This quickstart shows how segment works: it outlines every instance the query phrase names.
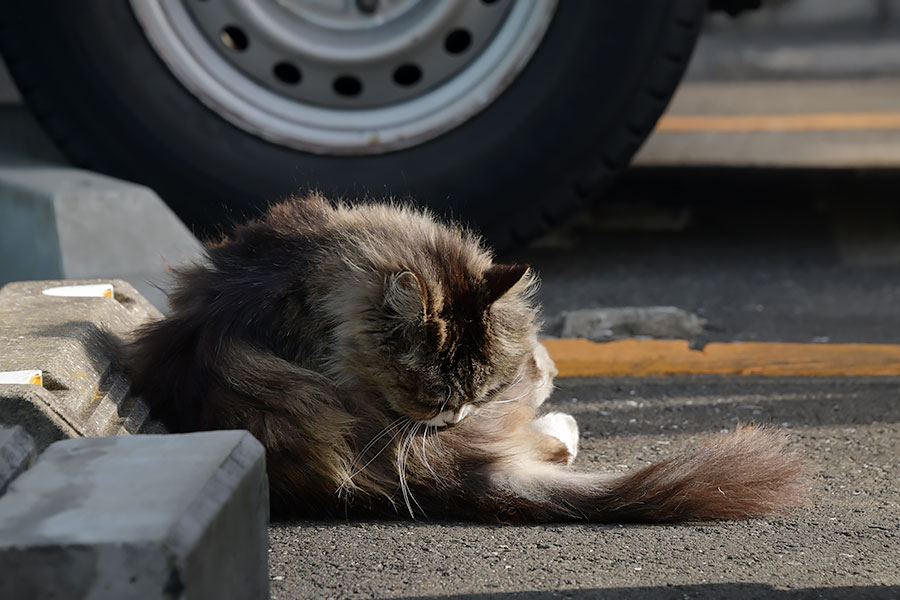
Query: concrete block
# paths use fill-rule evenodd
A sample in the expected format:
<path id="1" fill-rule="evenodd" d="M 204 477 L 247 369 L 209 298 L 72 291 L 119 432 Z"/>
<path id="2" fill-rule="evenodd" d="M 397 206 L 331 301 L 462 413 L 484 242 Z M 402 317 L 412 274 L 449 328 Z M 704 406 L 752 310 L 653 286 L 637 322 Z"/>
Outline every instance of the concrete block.
<path id="1" fill-rule="evenodd" d="M 59 403 L 53 392 L 36 385 L 0 385 L 0 424 L 9 425 L 16 425 L 22 428 L 30 435 L 39 450 L 43 450 L 53 442 L 81 435 L 80 431 L 76 429 L 60 414 Z"/>
<path id="2" fill-rule="evenodd" d="M 0 264 L 0 283 L 18 280 L 40 279 L 116 277 L 132 281 L 145 297 L 163 310 L 166 305 L 165 294 L 155 287 L 168 285 L 168 266 L 198 260 L 201 255 L 201 244 L 156 194 L 148 188 L 86 171 L 60 166 L 37 165 L 0 165 L 0 256 L 6 257 Z"/>
<path id="3" fill-rule="evenodd" d="M 579 337 L 597 341 L 605 341 L 627 337 L 647 337 L 673 339 L 690 339 L 702 333 L 707 320 L 679 308 L 661 306 L 663 307 L 620 307 L 588 309 L 563 312 L 563 322 L 562 337 Z"/>
<path id="4" fill-rule="evenodd" d="M 22 427 L 0 427 L 0 495 L 4 494 L 10 483 L 30 466 L 36 455 L 35 443 Z"/>
<path id="5" fill-rule="evenodd" d="M 163 432 L 162 426 L 149 420 L 149 410 L 141 400 L 130 395 L 130 384 L 116 365 L 115 346 L 109 335 L 125 336 L 141 324 L 161 317 L 160 313 L 126 282 L 120 280 L 44 281 L 11 283 L 0 289 L 0 372 L 35 370 L 41 371 L 41 385 L 0 385 L 0 423 L 17 424 L 25 428 L 41 449 L 56 440 L 76 436 L 102 436 L 126 433 Z M 112 296 L 67 297 L 46 295 L 44 291 L 64 286 L 97 285 L 102 283 L 112 285 Z"/>
<path id="6" fill-rule="evenodd" d="M 94 599 L 195 598 L 266 598 L 268 593 L 267 546 L 268 497 L 263 446 L 246 431 L 220 431 L 178 435 L 72 439 L 52 444 L 30 469 L 16 479 L 0 502 L 0 598 L 90 598 Z"/>

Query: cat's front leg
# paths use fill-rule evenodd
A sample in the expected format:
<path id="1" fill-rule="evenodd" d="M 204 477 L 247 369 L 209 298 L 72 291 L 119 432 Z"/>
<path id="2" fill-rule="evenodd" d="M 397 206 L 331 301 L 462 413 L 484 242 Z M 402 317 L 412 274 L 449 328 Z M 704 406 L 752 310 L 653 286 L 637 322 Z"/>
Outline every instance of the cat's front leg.
<path id="1" fill-rule="evenodd" d="M 558 412 L 550 412 L 536 419 L 532 422 L 532 427 L 539 432 L 553 437 L 561 441 L 567 448 L 569 455 L 567 460 L 567 464 L 571 465 L 577 455 L 578 450 L 579 432 L 578 426 L 576 420 L 570 415 Z"/>

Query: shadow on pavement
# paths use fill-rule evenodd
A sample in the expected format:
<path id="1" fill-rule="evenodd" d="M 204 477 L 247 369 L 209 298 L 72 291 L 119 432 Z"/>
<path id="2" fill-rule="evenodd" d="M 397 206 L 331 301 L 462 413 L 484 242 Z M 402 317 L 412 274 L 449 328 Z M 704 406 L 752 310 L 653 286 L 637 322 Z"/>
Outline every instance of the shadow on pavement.
<path id="1" fill-rule="evenodd" d="M 439 598 L 457 600 L 534 600 L 551 597 L 558 598 L 639 599 L 644 600 L 722 598 L 745 600 L 835 599 L 848 600 L 862 599 L 869 600 L 892 600 L 900 597 L 900 587 L 853 586 L 792 589 L 778 589 L 766 584 L 750 583 L 725 583 L 723 584 L 701 584 L 697 585 L 583 589 L 548 591 L 538 591 L 430 596 L 408 596 L 401 600 L 435 600 Z"/>

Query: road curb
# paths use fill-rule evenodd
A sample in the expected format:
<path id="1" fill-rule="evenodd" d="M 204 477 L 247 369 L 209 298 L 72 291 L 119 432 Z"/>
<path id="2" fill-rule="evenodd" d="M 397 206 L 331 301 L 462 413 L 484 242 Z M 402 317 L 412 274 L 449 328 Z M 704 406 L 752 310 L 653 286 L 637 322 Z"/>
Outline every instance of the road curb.
<path id="1" fill-rule="evenodd" d="M 178 435 L 158 435 L 71 439 L 52 444 L 31 468 L 16 479 L 0 502 L 0 598 L 88 597 L 102 599 L 125 598 L 266 598 L 268 594 L 268 493 L 263 446 L 246 431 L 220 431 Z"/>
<path id="2" fill-rule="evenodd" d="M 0 159 L 0 214 L 5 215 L 0 227 L 0 255 L 16 257 L 0 264 L 0 283 L 29 279 L 116 277 L 132 281 L 145 297 L 161 309 L 165 309 L 165 294 L 155 286 L 170 284 L 168 267 L 202 259 L 202 245 L 155 192 L 143 186 L 83 170 L 40 163 L 8 166 Z"/>
<path id="3" fill-rule="evenodd" d="M 115 336 L 127 336 L 138 326 L 162 315 L 131 286 L 122 280 L 84 280 L 80 281 L 44 281 L 11 283 L 0 289 L 0 372 L 35 371 L 40 373 L 40 384 L 0 385 L 0 423 L 18 424 L 30 434 L 39 450 L 60 439 L 78 436 L 105 436 L 126 433 L 164 432 L 163 427 L 149 419 L 149 409 L 143 401 L 130 395 L 130 385 L 117 364 L 115 356 Z M 74 287 L 75 294 L 99 291 L 97 287 L 111 287 L 110 296 L 51 296 L 46 291 Z"/>
<path id="4" fill-rule="evenodd" d="M 23 428 L 16 426 L 8 427 L 0 426 L 0 497 L 4 494 L 10 483 L 18 476 L 27 469 L 34 460 L 36 455 L 35 443 Z"/>

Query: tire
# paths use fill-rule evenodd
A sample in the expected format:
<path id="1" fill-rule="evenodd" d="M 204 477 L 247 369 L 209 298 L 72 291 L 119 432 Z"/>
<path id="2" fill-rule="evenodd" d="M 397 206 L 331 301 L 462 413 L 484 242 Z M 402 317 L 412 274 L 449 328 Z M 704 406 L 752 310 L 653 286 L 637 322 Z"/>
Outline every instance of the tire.
<path id="1" fill-rule="evenodd" d="M 207 234 L 259 213 L 270 201 L 313 187 L 333 197 L 411 197 L 440 212 L 476 226 L 498 247 L 531 239 L 603 189 L 628 162 L 654 126 L 683 74 L 705 11 L 705 2 L 697 0 L 657 0 L 645 2 L 560 2 L 536 50 L 512 82 L 489 105 L 454 128 L 409 147 L 372 154 L 313 153 L 264 139 L 230 122 L 189 92 L 153 49 L 128 2 L 51 0 L 47 2 L 7 3 L 0 17 L 0 47 L 25 102 L 61 150 L 75 165 L 149 185 L 196 231 Z"/>

